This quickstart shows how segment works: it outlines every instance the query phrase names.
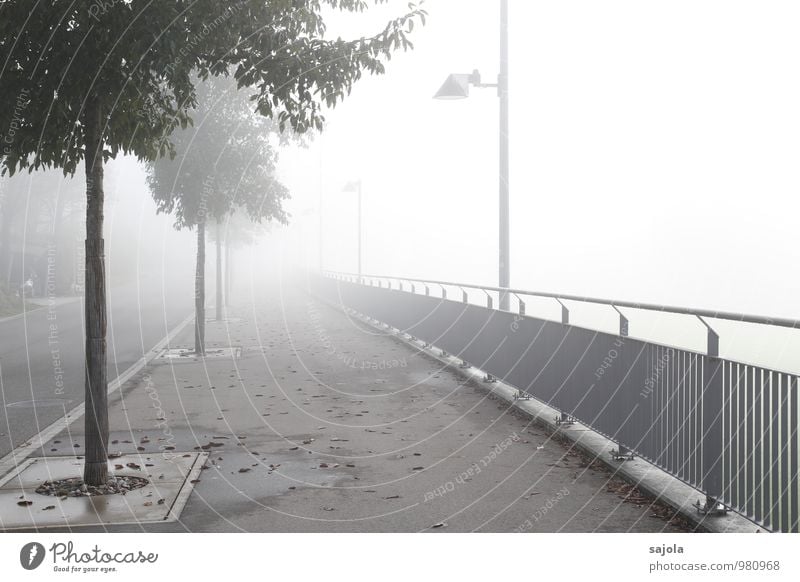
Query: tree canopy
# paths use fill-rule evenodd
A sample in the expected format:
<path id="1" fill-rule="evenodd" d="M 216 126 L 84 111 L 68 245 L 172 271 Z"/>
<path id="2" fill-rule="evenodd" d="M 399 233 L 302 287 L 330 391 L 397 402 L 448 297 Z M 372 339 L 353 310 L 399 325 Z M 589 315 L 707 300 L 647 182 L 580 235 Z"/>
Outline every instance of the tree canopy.
<path id="1" fill-rule="evenodd" d="M 238 90 L 235 82 L 225 78 L 211 78 L 197 84 L 197 107 L 189 113 L 195 121 L 193 125 L 184 129 L 178 129 L 169 137 L 177 154 L 174 159 L 162 158 L 148 164 L 148 181 L 159 211 L 175 214 L 177 228 L 192 227 L 210 217 L 218 221 L 238 208 L 243 211 L 253 220 L 259 222 L 264 219 L 286 222 L 286 216 L 281 203 L 288 196 L 288 190 L 274 178 L 277 154 L 273 146 L 276 138 L 273 121 L 254 113 L 252 103 L 244 90 Z"/>
<path id="2" fill-rule="evenodd" d="M 23 168 L 58 167 L 72 174 L 86 152 L 87 111 L 100 109 L 104 160 L 123 152 L 147 161 L 174 151 L 167 137 L 190 122 L 189 111 L 196 106 L 195 80 L 232 72 L 239 86 L 254 87 L 258 113 L 275 119 L 282 129 L 289 127 L 299 133 L 323 126 L 322 106 L 332 106 L 345 97 L 364 72 L 381 74 L 393 51 L 412 47 L 408 36 L 417 20 L 424 21 L 425 11 L 411 4 L 407 13 L 391 21 L 375 36 L 353 40 L 326 39 L 322 8 L 361 12 L 369 6 L 364 0 L 168 0 L 150 1 L 40 0 L 34 4 L 25 0 L 0 0 L 0 99 L 5 105 L 0 111 L 2 166 L 11 173 Z"/>

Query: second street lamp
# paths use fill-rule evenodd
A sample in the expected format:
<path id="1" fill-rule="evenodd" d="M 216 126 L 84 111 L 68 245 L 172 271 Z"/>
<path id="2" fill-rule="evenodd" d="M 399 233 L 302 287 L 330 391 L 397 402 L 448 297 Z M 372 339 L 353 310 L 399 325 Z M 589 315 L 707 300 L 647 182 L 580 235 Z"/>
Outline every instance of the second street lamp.
<path id="1" fill-rule="evenodd" d="M 500 102 L 499 147 L 499 287 L 507 289 L 510 285 L 510 255 L 509 232 L 510 228 L 509 211 L 509 99 L 508 34 L 508 0 L 501 0 L 500 17 L 500 71 L 497 84 L 482 84 L 480 73 L 476 70 L 469 74 L 451 74 L 433 98 L 445 100 L 468 98 L 470 85 L 478 87 L 497 87 Z M 500 310 L 509 311 L 509 296 L 507 292 L 500 292 Z"/>

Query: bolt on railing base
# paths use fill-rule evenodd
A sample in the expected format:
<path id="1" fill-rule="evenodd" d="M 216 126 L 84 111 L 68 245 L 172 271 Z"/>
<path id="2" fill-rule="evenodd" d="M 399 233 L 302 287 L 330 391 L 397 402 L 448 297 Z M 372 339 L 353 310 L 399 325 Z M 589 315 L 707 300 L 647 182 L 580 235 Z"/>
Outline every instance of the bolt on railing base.
<path id="1" fill-rule="evenodd" d="M 556 417 L 555 420 L 556 425 L 559 426 L 565 425 L 568 426 L 574 425 L 576 423 L 576 419 L 570 415 L 562 412 L 561 415 Z"/>
<path id="2" fill-rule="evenodd" d="M 495 378 L 490 374 L 486 374 L 484 381 L 486 383 L 497 383 L 497 379 Z"/>
<path id="3" fill-rule="evenodd" d="M 513 398 L 515 401 L 518 400 L 532 400 L 532 396 L 524 392 L 518 390 L 514 395 Z"/>
<path id="4" fill-rule="evenodd" d="M 635 457 L 633 453 L 621 446 L 617 449 L 613 449 L 610 452 L 611 458 L 615 461 L 633 461 Z"/>
<path id="5" fill-rule="evenodd" d="M 462 360 L 462 361 L 459 366 L 459 368 L 463 369 L 467 369 L 471 367 L 471 365 L 467 362 Z"/>
<path id="6" fill-rule="evenodd" d="M 729 508 L 713 497 L 706 496 L 705 502 L 697 501 L 694 506 L 700 515 L 715 517 L 723 516 L 727 515 Z"/>

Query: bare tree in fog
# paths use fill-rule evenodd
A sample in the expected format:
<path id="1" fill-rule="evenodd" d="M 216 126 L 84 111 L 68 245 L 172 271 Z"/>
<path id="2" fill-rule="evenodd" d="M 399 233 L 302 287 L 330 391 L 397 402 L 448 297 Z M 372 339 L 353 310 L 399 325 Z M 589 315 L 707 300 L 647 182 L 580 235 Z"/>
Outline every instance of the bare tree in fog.
<path id="1" fill-rule="evenodd" d="M 222 277 L 220 224 L 224 217 L 239 208 L 253 221 L 276 220 L 286 224 L 287 218 L 281 204 L 288 196 L 287 189 L 274 178 L 277 156 L 269 138 L 274 135 L 272 121 L 254 113 L 247 91 L 239 91 L 232 79 L 216 78 L 197 84 L 197 107 L 190 112 L 195 124 L 190 128 L 176 130 L 170 137 L 178 155 L 173 159 L 162 158 L 148 164 L 148 181 L 159 212 L 175 214 L 175 228 L 197 229 L 197 256 L 195 286 L 195 352 L 203 355 L 205 342 L 205 246 L 207 221 L 212 220 L 216 223 L 217 259 L 217 319 L 222 313 Z"/>

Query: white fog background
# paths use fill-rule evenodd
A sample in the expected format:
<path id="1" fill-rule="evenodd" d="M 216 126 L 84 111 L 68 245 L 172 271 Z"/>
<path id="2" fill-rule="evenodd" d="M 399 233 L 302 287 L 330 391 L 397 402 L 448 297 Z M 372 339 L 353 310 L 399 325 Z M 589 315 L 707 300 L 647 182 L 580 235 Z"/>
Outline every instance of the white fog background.
<path id="1" fill-rule="evenodd" d="M 797 221 L 800 214 L 800 75 L 800 6 L 796 1 L 574 0 L 566 2 L 510 0 L 511 194 L 511 269 L 514 288 L 767 315 L 800 318 Z M 348 181 L 362 179 L 364 200 L 364 273 L 497 285 L 498 100 L 494 89 L 474 89 L 466 101 L 437 101 L 431 98 L 449 73 L 480 70 L 485 82 L 494 82 L 498 71 L 499 2 L 495 0 L 427 0 L 428 25 L 414 31 L 415 50 L 392 59 L 384 76 L 362 79 L 347 100 L 328 114 L 328 128 L 306 148 L 291 147 L 281 152 L 280 177 L 291 191 L 292 225 L 237 253 L 236 277 L 243 282 L 249 278 L 279 281 L 292 269 L 355 271 L 357 264 L 357 198 L 341 190 Z M 156 217 L 142 168 L 132 159 L 120 159 L 107 166 L 109 271 L 113 273 L 115 256 L 136 254 L 141 276 L 148 276 L 143 264 L 181 280 L 189 294 L 194 283 L 194 233 L 173 231 L 171 217 Z M 723 355 L 800 372 L 800 331 L 718 323 Z M 693 318 L 633 317 L 631 333 L 703 351 L 705 329 Z M 407 2 L 394 0 L 361 16 L 331 15 L 330 34 L 352 37 L 376 33 L 389 16 L 403 13 Z M 574 322 L 614 330 L 616 320 L 612 310 L 574 308 Z M 529 312 L 557 319 L 557 304 L 531 302 Z M 209 245 L 209 287 L 213 287 L 213 245 Z"/>

